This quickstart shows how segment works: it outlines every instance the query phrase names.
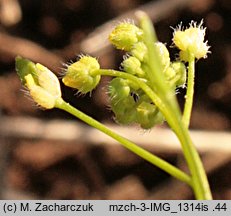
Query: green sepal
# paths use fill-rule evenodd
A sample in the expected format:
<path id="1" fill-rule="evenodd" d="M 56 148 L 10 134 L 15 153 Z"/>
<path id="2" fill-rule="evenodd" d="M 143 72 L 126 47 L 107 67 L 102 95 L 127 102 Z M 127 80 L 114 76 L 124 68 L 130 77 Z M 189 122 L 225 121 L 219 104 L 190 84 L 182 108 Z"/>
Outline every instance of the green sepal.
<path id="1" fill-rule="evenodd" d="M 25 58 L 20 57 L 22 56 L 17 56 L 15 60 L 16 61 L 15 66 L 17 73 L 23 85 L 25 85 L 26 82 L 25 77 L 26 75 L 31 74 L 33 77 L 36 83 L 38 80 L 37 81 L 37 76 L 36 72 L 37 70 L 34 63 L 31 61 Z"/>

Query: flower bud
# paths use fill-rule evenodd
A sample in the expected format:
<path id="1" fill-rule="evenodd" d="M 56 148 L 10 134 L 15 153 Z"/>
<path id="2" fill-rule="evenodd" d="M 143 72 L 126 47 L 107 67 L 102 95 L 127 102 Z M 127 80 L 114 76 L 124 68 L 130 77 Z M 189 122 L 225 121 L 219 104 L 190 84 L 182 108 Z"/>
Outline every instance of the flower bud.
<path id="1" fill-rule="evenodd" d="M 165 77 L 168 82 L 174 79 L 176 75 L 176 73 L 174 69 L 170 66 L 171 67 L 168 67 L 164 74 L 165 74 Z"/>
<path id="2" fill-rule="evenodd" d="M 36 103 L 42 107 L 47 109 L 51 109 L 55 107 L 56 101 L 56 100 L 61 98 L 61 94 L 60 85 L 57 77 L 47 68 L 40 64 L 35 64 L 32 62 L 26 59 L 20 58 L 22 57 L 17 57 L 16 60 L 16 69 L 19 76 L 21 80 L 23 85 L 25 85 L 28 89 L 31 96 Z"/>
<path id="3" fill-rule="evenodd" d="M 147 48 L 145 44 L 143 43 L 145 42 L 137 42 L 139 43 L 135 43 L 132 48 L 131 51 L 131 55 L 137 58 L 137 60 L 138 58 L 140 62 L 146 62 L 147 60 Z"/>
<path id="4" fill-rule="evenodd" d="M 115 119 L 118 123 L 123 124 L 130 124 L 135 122 L 136 115 L 135 104 L 135 103 L 132 97 L 130 95 L 129 97 L 122 100 L 116 103 L 111 102 L 111 108 L 115 115 Z"/>
<path id="5" fill-rule="evenodd" d="M 118 103 L 118 101 L 128 97 L 130 94 L 130 88 L 128 84 L 128 81 L 124 79 L 120 78 L 114 78 L 109 84 L 109 94 L 112 100 L 117 100 Z"/>
<path id="6" fill-rule="evenodd" d="M 52 73 L 49 69 L 42 65 L 38 63 L 35 66 L 37 70 L 38 82 L 41 87 L 55 97 L 61 97 L 61 93 L 59 81 L 58 80 L 54 73 Z"/>
<path id="7" fill-rule="evenodd" d="M 154 45 L 157 50 L 157 52 L 159 56 L 160 62 L 162 66 L 163 70 L 165 70 L 169 67 L 170 63 L 169 51 L 168 50 L 164 44 L 160 42 L 156 42 Z"/>
<path id="8" fill-rule="evenodd" d="M 36 69 L 35 64 L 31 61 L 27 59 L 20 57 L 22 56 L 17 56 L 15 60 L 16 61 L 15 63 L 15 67 L 18 75 L 23 85 L 25 85 L 26 81 L 25 80 L 25 76 L 29 74 L 33 74 L 32 75 L 37 82 L 37 80 Z"/>
<path id="9" fill-rule="evenodd" d="M 109 91 L 111 108 L 115 115 L 115 119 L 118 123 L 122 124 L 126 124 L 137 123 L 144 129 L 148 129 L 152 127 L 156 124 L 163 123 L 164 119 L 161 113 L 155 105 L 151 101 L 149 97 L 140 89 L 133 89 L 130 85 L 130 81 L 120 78 L 114 78 L 109 85 Z"/>
<path id="10" fill-rule="evenodd" d="M 122 62 L 122 66 L 126 72 L 131 74 L 136 75 L 140 77 L 144 77 L 145 75 L 144 71 L 142 70 L 140 61 L 136 58 L 132 56 L 130 56 L 130 57 L 126 59 Z"/>
<path id="11" fill-rule="evenodd" d="M 165 72 L 165 77 L 168 83 L 175 88 L 176 87 L 184 86 L 186 82 L 186 69 L 185 65 L 181 62 L 179 61 L 177 61 L 170 64 L 170 65 Z"/>
<path id="12" fill-rule="evenodd" d="M 129 124 L 133 122 L 134 122 L 135 116 L 135 102 L 132 96 L 131 95 L 130 88 L 128 80 L 127 80 L 120 78 L 115 78 L 110 82 L 109 87 L 109 92 L 111 108 L 115 115 L 115 118 L 118 123 L 125 124 Z"/>
<path id="13" fill-rule="evenodd" d="M 141 29 L 134 25 L 130 23 L 122 23 L 115 27 L 115 28 L 111 33 L 109 36 L 109 39 L 112 44 L 118 49 L 129 51 L 131 50 L 134 44 L 141 40 L 143 33 L 142 29 Z"/>
<path id="14" fill-rule="evenodd" d="M 55 107 L 55 103 L 57 98 L 55 97 L 43 88 L 40 86 L 36 85 L 35 81 L 34 80 L 32 75 L 30 74 L 29 74 L 25 76 L 26 84 L 26 85 L 29 90 L 30 95 L 37 104 L 42 107 L 46 109 L 51 109 Z"/>
<path id="15" fill-rule="evenodd" d="M 83 93 L 87 93 L 92 91 L 98 84 L 100 80 L 100 75 L 99 75 L 94 76 L 90 73 L 101 68 L 98 62 L 95 58 L 88 56 L 83 56 L 76 62 L 68 66 L 66 73 L 62 80 L 65 85 L 79 90 L 79 92 Z"/>
<path id="16" fill-rule="evenodd" d="M 175 72 L 176 74 L 176 81 L 175 83 L 176 87 L 184 86 L 186 82 L 186 69 L 185 65 L 181 62 L 179 61 L 175 61 L 177 62 L 173 62 L 171 65 L 171 66 Z"/>

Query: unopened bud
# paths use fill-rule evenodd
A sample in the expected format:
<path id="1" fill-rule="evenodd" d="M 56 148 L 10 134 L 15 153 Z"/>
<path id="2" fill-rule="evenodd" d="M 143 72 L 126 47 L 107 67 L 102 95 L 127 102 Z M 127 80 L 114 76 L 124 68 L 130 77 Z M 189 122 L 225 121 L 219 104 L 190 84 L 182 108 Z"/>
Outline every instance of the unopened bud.
<path id="1" fill-rule="evenodd" d="M 135 57 L 131 56 L 129 58 L 125 59 L 122 63 L 122 65 L 125 71 L 128 73 L 139 76 L 140 77 L 144 77 L 145 75 L 144 71 L 142 70 L 140 61 Z"/>
<path id="2" fill-rule="evenodd" d="M 118 49 L 129 51 L 131 50 L 134 44 L 140 41 L 143 35 L 143 30 L 134 25 L 130 23 L 122 23 L 115 27 L 115 28 L 111 33 L 109 36 L 109 39 L 112 44 Z"/>
<path id="3" fill-rule="evenodd" d="M 83 56 L 76 62 L 68 66 L 66 73 L 63 78 L 62 80 L 65 85 L 79 90 L 79 92 L 83 93 L 87 93 L 92 91 L 98 84 L 100 80 L 100 75 L 93 75 L 90 73 L 101 68 L 100 67 L 100 66 L 96 58 L 95 58 L 88 56 Z"/>
<path id="4" fill-rule="evenodd" d="M 26 85 L 28 88 L 30 95 L 35 102 L 40 106 L 46 109 L 51 109 L 55 107 L 55 103 L 57 98 L 55 97 L 40 86 L 36 85 L 33 78 L 31 74 L 25 75 Z"/>
<path id="5" fill-rule="evenodd" d="M 52 73 L 49 69 L 42 65 L 38 63 L 35 65 L 37 70 L 38 82 L 40 86 L 48 92 L 55 97 L 61 97 L 61 93 L 59 81 L 58 80 L 54 73 Z"/>
<path id="6" fill-rule="evenodd" d="M 185 85 L 186 81 L 186 69 L 185 65 L 181 62 L 180 61 L 176 61 L 176 62 L 171 63 L 169 67 L 167 69 L 164 74 L 165 74 L 166 79 L 169 84 L 174 87 L 181 87 Z"/>
<path id="7" fill-rule="evenodd" d="M 141 61 L 142 62 L 146 62 L 147 60 L 147 48 L 145 44 L 143 43 L 145 42 L 137 42 L 139 43 L 135 43 L 132 48 L 131 51 L 131 55 L 135 57 Z"/>
<path id="8" fill-rule="evenodd" d="M 16 57 L 16 69 L 19 76 L 21 80 L 23 85 L 27 87 L 32 98 L 36 103 L 42 107 L 47 109 L 51 109 L 55 107 L 56 101 L 56 100 L 61 98 L 61 94 L 60 85 L 57 77 L 49 69 L 44 66 L 40 64 L 35 64 L 29 60 L 28 59 L 24 59 L 20 57 Z"/>

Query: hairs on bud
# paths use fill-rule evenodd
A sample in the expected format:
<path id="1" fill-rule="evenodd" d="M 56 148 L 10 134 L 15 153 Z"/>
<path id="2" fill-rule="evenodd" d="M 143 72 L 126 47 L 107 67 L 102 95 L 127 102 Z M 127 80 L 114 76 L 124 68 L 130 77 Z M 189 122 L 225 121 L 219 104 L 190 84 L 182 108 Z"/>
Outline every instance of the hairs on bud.
<path id="1" fill-rule="evenodd" d="M 67 66 L 66 72 L 62 80 L 65 85 L 73 88 L 79 90 L 77 91 L 83 94 L 85 94 L 91 92 L 98 84 L 100 80 L 100 75 L 92 75 L 92 72 L 101 68 L 96 58 L 90 57 L 92 56 L 87 56 L 81 55 L 78 61 Z"/>

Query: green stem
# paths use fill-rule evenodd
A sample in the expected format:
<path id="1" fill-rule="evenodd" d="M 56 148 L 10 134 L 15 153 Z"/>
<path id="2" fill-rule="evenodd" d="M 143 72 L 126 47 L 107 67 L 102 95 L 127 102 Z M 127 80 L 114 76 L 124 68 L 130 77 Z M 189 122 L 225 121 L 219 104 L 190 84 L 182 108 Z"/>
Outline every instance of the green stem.
<path id="1" fill-rule="evenodd" d="M 149 18 L 146 14 L 142 12 L 138 12 L 137 14 L 140 20 L 140 25 L 144 32 L 144 42 L 147 48 L 148 60 L 147 64 L 149 68 L 150 69 L 146 71 L 149 81 L 150 81 L 152 86 L 150 86 L 151 88 L 155 87 L 156 91 L 164 104 L 169 107 L 173 107 L 171 108 L 174 109 L 174 116 L 177 116 L 178 119 L 181 116 L 180 111 L 175 95 L 175 93 L 171 88 L 166 82 L 165 77 L 163 71 L 164 71 L 164 67 L 161 63 L 161 58 L 159 54 L 158 55 L 158 51 L 154 45 L 154 43 L 158 42 L 157 36 L 155 31 L 153 27 L 153 24 Z"/>
<path id="2" fill-rule="evenodd" d="M 184 107 L 183 115 L 182 120 L 186 127 L 187 129 L 189 126 L 190 120 L 192 108 L 193 103 L 194 87 L 195 68 L 195 59 L 193 55 L 190 55 L 188 70 L 187 86 L 186 99 Z"/>
<path id="3" fill-rule="evenodd" d="M 183 152 L 188 165 L 192 175 L 193 183 L 192 187 L 194 191 L 195 195 L 197 199 L 212 199 L 212 198 L 207 178 L 201 161 L 198 152 L 193 144 L 190 136 L 188 130 L 182 122 L 180 118 L 176 114 L 175 109 L 168 103 L 164 102 L 153 92 L 151 88 L 138 78 L 132 75 L 120 71 L 103 69 L 100 69 L 93 72 L 92 71 L 92 75 L 104 75 L 116 77 L 120 77 L 125 79 L 129 79 L 139 85 L 142 90 L 148 95 L 153 102 L 158 107 L 165 117 L 168 123 L 173 130 L 177 136 L 181 143 Z"/>
<path id="4" fill-rule="evenodd" d="M 62 99 L 61 98 L 57 100 L 56 105 L 57 108 L 64 110 L 69 113 L 80 119 L 91 126 L 97 129 L 111 137 L 116 140 L 123 145 L 123 146 L 147 161 L 163 170 L 171 175 L 176 178 L 186 183 L 191 186 L 192 186 L 191 178 L 185 173 L 179 169 L 169 163 L 158 157 L 154 155 L 125 138 L 119 135 L 108 128 L 104 125 L 87 115 L 77 109 L 66 102 Z"/>
<path id="5" fill-rule="evenodd" d="M 151 21 L 147 16 L 147 15 L 142 12 L 138 12 L 138 16 L 140 19 L 140 25 L 144 32 L 144 41 L 148 51 L 147 53 L 148 55 L 148 60 L 147 65 L 149 66 L 149 70 L 146 71 L 149 80 L 151 84 L 151 87 L 156 87 L 154 88 L 158 89 L 158 93 L 162 96 L 166 96 L 170 91 L 171 93 L 169 86 L 164 82 L 160 82 L 160 80 L 165 81 L 164 74 L 160 72 L 163 71 L 163 67 L 161 64 L 161 60 L 157 50 L 154 46 L 154 43 L 158 42 L 157 38 L 156 33 L 153 28 L 153 25 Z"/>
<path id="6" fill-rule="evenodd" d="M 177 119 L 176 120 L 173 125 L 169 125 L 172 127 L 181 143 L 183 152 L 188 165 L 189 169 L 191 173 L 193 184 L 193 188 L 196 199 L 203 200 L 208 200 L 212 199 L 212 197 L 207 177 L 202 163 L 198 153 L 190 137 L 188 129 L 185 126 L 182 122 Z M 172 114 L 174 115 L 173 111 Z"/>
<path id="7" fill-rule="evenodd" d="M 208 180 L 207 182 L 207 177 L 204 170 L 203 165 L 197 151 L 192 143 L 187 143 L 187 147 L 189 152 L 189 161 L 190 165 L 194 171 L 195 175 L 193 176 L 192 176 L 194 184 L 194 190 L 198 191 L 198 198 L 201 199 L 212 199 L 211 193 L 209 187 Z M 187 86 L 186 99 L 183 114 L 182 120 L 186 133 L 189 126 L 193 102 L 194 88 L 195 67 L 195 59 L 193 55 L 189 54 L 190 56 L 188 70 Z M 208 195 L 207 196 L 203 195 L 203 193 Z"/>
<path id="8" fill-rule="evenodd" d="M 144 32 L 144 41 L 148 49 L 148 63 L 147 63 L 150 67 L 150 74 L 153 74 L 153 77 L 155 77 L 156 90 L 162 102 L 165 106 L 166 110 L 161 110 L 170 126 L 173 129 L 181 143 L 183 152 L 192 176 L 193 182 L 193 188 L 195 195 L 197 199 L 210 199 L 212 198 L 206 174 L 200 158 L 198 152 L 193 144 L 189 134 L 188 127 L 191 112 L 192 100 L 189 95 L 189 100 L 187 106 L 190 110 L 187 115 L 188 120 L 186 120 L 186 124 L 183 123 L 181 118 L 180 111 L 179 107 L 176 101 L 176 97 L 171 96 L 172 91 L 167 87 L 164 76 L 159 74 L 164 70 L 161 66 L 159 56 L 155 51 L 153 45 L 157 40 L 153 26 L 151 21 L 145 13 L 139 13 L 140 21 L 140 25 Z M 190 62 L 190 70 L 194 72 L 194 57 Z M 190 90 L 194 91 L 193 90 L 193 86 L 190 86 Z M 172 118 L 168 119 L 169 116 L 172 116 Z"/>

